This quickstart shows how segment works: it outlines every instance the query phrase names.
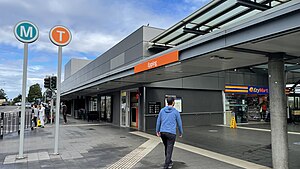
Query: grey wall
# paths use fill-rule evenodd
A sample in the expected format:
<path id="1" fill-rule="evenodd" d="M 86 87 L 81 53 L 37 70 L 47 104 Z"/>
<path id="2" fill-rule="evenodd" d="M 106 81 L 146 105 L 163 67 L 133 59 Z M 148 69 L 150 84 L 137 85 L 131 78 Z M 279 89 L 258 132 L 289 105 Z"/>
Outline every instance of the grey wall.
<path id="1" fill-rule="evenodd" d="M 224 90 L 225 78 L 225 73 L 223 72 L 217 72 L 219 73 L 214 73 L 202 75 L 188 77 L 165 81 L 153 83 L 145 86 L 150 87 L 162 87 L 171 88 L 169 87 L 176 88 L 195 89 L 215 90 Z"/>
<path id="2" fill-rule="evenodd" d="M 152 83 L 145 86 L 150 87 L 154 87 L 175 88 L 194 89 L 217 90 L 224 90 L 225 84 L 249 85 L 262 86 L 268 86 L 268 76 L 267 71 L 266 69 L 264 74 L 264 72 L 251 73 L 253 72 L 243 72 L 240 70 L 242 72 L 226 71 L 219 72 L 207 74 L 182 78 Z M 263 71 L 265 70 L 260 70 Z"/>
<path id="3" fill-rule="evenodd" d="M 268 86 L 268 72 L 266 69 L 265 72 L 266 73 L 260 72 L 260 73 L 242 72 L 226 71 L 225 76 L 225 83 L 228 84 L 246 85 L 266 86 Z M 264 70 L 260 70 L 263 71 L 264 71 Z"/>
<path id="4" fill-rule="evenodd" d="M 72 58 L 65 66 L 65 70 L 64 79 L 65 80 L 75 73 L 79 70 L 85 66 L 89 63 L 91 62 L 91 60 L 87 60 L 83 59 Z"/>
<path id="5" fill-rule="evenodd" d="M 175 95 L 182 98 L 182 111 L 181 115 L 184 126 L 206 125 L 211 124 L 223 124 L 223 112 L 222 91 L 220 90 L 215 91 L 209 90 L 195 90 L 179 89 L 157 88 L 147 88 L 146 121 L 146 131 L 150 131 L 155 129 L 156 121 L 156 116 L 152 115 L 147 115 L 148 111 L 148 102 L 161 102 L 162 108 L 164 105 L 164 101 L 165 95 Z"/>
<path id="6" fill-rule="evenodd" d="M 62 92 L 64 92 L 83 85 L 88 81 L 110 71 L 119 67 L 135 62 L 151 55 L 151 53 L 147 52 L 147 45 L 149 40 L 156 36 L 164 30 L 150 27 L 143 26 L 137 30 L 121 41 L 110 49 L 75 73 L 67 78 L 65 80 L 62 84 Z M 66 71 L 70 68 L 66 65 Z"/>

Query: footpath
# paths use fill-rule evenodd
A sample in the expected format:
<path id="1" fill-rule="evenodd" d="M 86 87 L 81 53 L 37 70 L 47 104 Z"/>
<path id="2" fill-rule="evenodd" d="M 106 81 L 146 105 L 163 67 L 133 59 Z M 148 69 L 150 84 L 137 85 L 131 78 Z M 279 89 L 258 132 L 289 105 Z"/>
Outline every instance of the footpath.
<path id="1" fill-rule="evenodd" d="M 120 168 L 139 168 L 143 169 L 162 168 L 164 161 L 164 149 L 160 139 L 152 135 L 126 128 L 117 127 L 110 124 L 102 123 L 88 123 L 85 121 L 70 119 L 68 125 L 60 125 L 59 142 L 59 155 L 53 155 L 54 143 L 54 134 L 55 126 L 49 124 L 42 128 L 38 128 L 33 131 L 29 130 L 25 130 L 24 154 L 26 158 L 21 160 L 16 159 L 19 148 L 19 138 L 17 133 L 6 135 L 3 140 L 0 140 L 0 169 L 79 169 L 81 168 L 88 169 L 109 168 L 107 169 Z M 263 168 L 269 168 L 259 164 L 252 163 L 202 149 L 178 142 L 175 146 L 173 154 L 174 169 L 184 168 L 193 169 L 214 169 Z"/>

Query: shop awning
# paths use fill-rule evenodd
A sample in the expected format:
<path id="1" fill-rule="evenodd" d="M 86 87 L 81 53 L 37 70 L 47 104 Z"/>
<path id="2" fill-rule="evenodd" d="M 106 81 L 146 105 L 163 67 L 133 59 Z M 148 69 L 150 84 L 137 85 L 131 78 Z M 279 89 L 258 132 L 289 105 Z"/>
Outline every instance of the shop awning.
<path id="1" fill-rule="evenodd" d="M 152 45 L 149 50 L 153 49 L 157 49 L 161 50 L 176 46 L 183 43 L 205 34 L 209 33 L 213 31 L 227 26 L 240 21 L 256 14 L 284 3 L 291 0 L 215 0 L 210 3 L 179 22 L 156 37 L 151 40 Z"/>

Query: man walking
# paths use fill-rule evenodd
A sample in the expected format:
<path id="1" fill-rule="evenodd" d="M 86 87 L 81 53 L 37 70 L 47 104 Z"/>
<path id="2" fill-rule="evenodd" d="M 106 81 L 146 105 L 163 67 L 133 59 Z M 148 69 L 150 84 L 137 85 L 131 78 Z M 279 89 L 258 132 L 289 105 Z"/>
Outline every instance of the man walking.
<path id="1" fill-rule="evenodd" d="M 67 122 L 67 116 L 66 118 L 67 114 L 67 107 L 63 101 L 61 104 L 61 110 L 63 115 L 64 123 L 65 125 Z"/>
<path id="2" fill-rule="evenodd" d="M 183 131 L 181 118 L 179 112 L 173 107 L 175 103 L 173 97 L 169 97 L 168 96 L 167 101 L 168 106 L 162 108 L 157 119 L 156 128 L 156 135 L 162 139 L 165 149 L 165 162 L 164 167 L 165 169 L 170 168 L 172 168 L 173 164 L 172 159 L 171 161 L 173 149 L 175 143 L 176 135 L 176 127 L 178 123 L 179 133 L 179 137 L 182 137 Z"/>

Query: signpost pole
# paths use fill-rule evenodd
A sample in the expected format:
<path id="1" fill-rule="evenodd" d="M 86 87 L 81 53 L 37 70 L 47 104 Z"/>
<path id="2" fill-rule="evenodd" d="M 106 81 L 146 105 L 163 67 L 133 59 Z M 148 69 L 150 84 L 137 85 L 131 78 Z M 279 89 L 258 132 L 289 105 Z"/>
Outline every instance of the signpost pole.
<path id="1" fill-rule="evenodd" d="M 59 124 L 60 107 L 60 103 L 61 85 L 61 77 L 62 57 L 62 46 L 64 46 L 68 45 L 71 40 L 71 33 L 66 27 L 62 26 L 56 26 L 52 28 L 49 35 L 51 42 L 58 46 L 58 67 L 56 84 L 57 89 L 56 100 L 56 110 L 55 133 L 55 137 L 54 154 L 59 154 L 58 151 Z"/>
<path id="2" fill-rule="evenodd" d="M 59 154 L 58 151 L 58 144 L 59 128 L 59 122 L 60 106 L 60 100 L 61 84 L 61 75 L 62 59 L 62 46 L 59 46 L 58 49 L 58 64 L 57 81 L 57 87 L 56 104 L 56 120 L 55 125 L 56 123 L 55 137 L 55 141 L 54 154 Z"/>
<path id="3" fill-rule="evenodd" d="M 38 35 L 39 35 L 37 26 L 32 23 L 28 21 L 22 21 L 18 23 L 17 23 L 14 28 L 14 34 L 17 39 L 21 42 L 24 43 L 24 51 L 23 70 L 22 89 L 22 96 L 21 115 L 21 120 L 20 133 L 19 152 L 19 156 L 16 158 L 23 159 L 24 157 L 24 153 L 23 155 L 24 147 L 24 139 L 25 119 L 25 109 L 26 97 L 27 79 L 27 75 L 28 55 L 28 43 L 31 43 L 38 39 Z"/>
<path id="4" fill-rule="evenodd" d="M 24 53 L 23 68 L 23 72 L 22 89 L 22 99 L 21 114 L 21 118 L 20 135 L 19 150 L 19 154 L 18 158 L 20 159 L 24 158 L 23 154 L 24 146 L 24 139 L 25 117 L 25 107 L 26 93 L 27 79 L 27 75 L 28 51 L 28 43 L 24 43 Z"/>

